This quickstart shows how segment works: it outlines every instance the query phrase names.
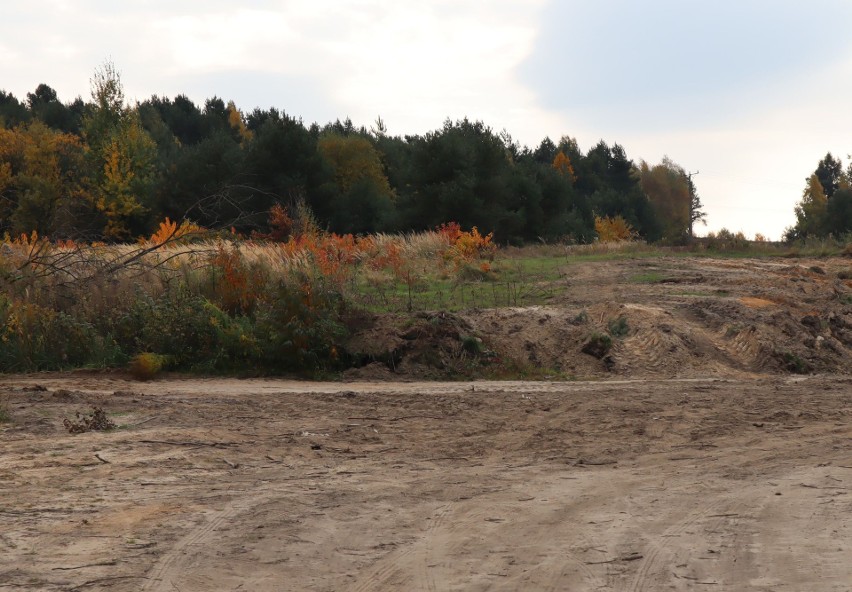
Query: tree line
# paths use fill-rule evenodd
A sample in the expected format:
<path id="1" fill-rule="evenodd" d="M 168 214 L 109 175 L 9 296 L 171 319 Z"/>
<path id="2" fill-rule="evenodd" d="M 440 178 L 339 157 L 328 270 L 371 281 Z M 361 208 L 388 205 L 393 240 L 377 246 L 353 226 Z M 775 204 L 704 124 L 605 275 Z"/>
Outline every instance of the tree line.
<path id="1" fill-rule="evenodd" d="M 507 132 L 497 133 L 480 121 L 447 121 L 438 129 L 422 135 L 390 136 L 380 117 L 370 129 L 355 126 L 350 119 L 312 126 L 275 108 L 244 111 L 216 96 L 199 106 L 183 94 L 172 98 L 155 96 L 130 106 L 125 99 L 120 75 L 110 62 L 97 69 L 91 81 L 91 99 L 61 102 L 54 89 L 43 83 L 23 100 L 0 90 L 0 235 L 36 232 L 57 239 L 125 241 L 150 234 L 164 218 L 187 219 L 206 228 L 232 227 L 239 233 L 268 232 L 268 212 L 276 205 L 306 204 L 323 227 L 339 234 L 428 230 L 449 221 L 494 232 L 495 241 L 512 244 L 543 240 L 594 241 L 596 219 L 619 219 L 636 235 L 649 241 L 686 242 L 705 215 L 697 191 L 686 171 L 668 158 L 656 165 L 631 160 L 622 146 L 602 141 L 584 153 L 573 139 L 564 135 L 557 143 L 546 137 L 534 148 L 519 145 Z"/>
<path id="2" fill-rule="evenodd" d="M 812 238 L 820 238 L 828 236 L 840 236 L 852 232 L 852 161 L 845 170 L 842 161 L 829 152 L 818 164 L 816 169 L 806 180 L 806 185 L 801 199 L 795 207 L 796 224 L 786 229 L 784 237 L 787 242 Z"/>

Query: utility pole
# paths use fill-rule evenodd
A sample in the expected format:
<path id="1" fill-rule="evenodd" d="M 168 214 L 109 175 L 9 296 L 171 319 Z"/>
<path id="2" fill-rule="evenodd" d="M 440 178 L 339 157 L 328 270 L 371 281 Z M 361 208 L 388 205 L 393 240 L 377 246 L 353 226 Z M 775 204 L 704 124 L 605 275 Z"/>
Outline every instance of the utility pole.
<path id="1" fill-rule="evenodd" d="M 690 196 L 689 217 L 689 238 L 690 242 L 694 238 L 693 229 L 693 224 L 696 219 L 695 212 L 700 205 L 696 203 L 696 197 L 692 177 L 699 174 L 700 171 L 687 173 L 689 192 Z"/>

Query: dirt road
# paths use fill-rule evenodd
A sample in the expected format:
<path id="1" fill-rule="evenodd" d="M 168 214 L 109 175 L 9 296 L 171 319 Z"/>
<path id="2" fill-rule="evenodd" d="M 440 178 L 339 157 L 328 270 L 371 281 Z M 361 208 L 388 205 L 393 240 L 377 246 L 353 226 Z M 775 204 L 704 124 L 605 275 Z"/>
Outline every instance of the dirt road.
<path id="1" fill-rule="evenodd" d="M 592 382 L 362 383 L 303 383 L 269 380 L 167 379 L 141 384 L 98 374 L 3 377 L 0 400 L 13 421 L 0 425 L 0 590 L 210 591 L 569 590 L 852 591 L 852 377 L 835 376 Z M 94 406 L 101 406 L 120 429 L 69 435 L 62 421 Z"/>

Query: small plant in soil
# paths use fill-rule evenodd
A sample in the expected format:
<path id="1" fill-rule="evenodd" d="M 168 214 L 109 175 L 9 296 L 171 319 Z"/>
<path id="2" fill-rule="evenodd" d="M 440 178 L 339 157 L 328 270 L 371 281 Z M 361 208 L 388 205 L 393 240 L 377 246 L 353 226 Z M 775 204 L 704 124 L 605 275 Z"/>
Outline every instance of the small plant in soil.
<path id="1" fill-rule="evenodd" d="M 470 335 L 462 337 L 461 341 L 462 345 L 462 348 L 466 353 L 474 355 L 480 355 L 484 352 L 482 340 L 480 338 Z"/>
<path id="2" fill-rule="evenodd" d="M 734 323 L 727 326 L 725 332 L 725 337 L 731 338 L 735 337 L 745 330 L 747 328 L 743 325 L 738 323 Z"/>
<path id="3" fill-rule="evenodd" d="M 582 348 L 582 352 L 590 355 L 599 359 L 604 358 L 609 352 L 612 347 L 612 338 L 606 334 L 597 332 L 592 334 Z"/>
<path id="4" fill-rule="evenodd" d="M 629 332 L 629 326 L 626 317 L 621 316 L 616 319 L 612 319 L 608 321 L 608 331 L 611 336 L 618 338 L 626 336 Z"/>
<path id="5" fill-rule="evenodd" d="M 813 369 L 809 363 L 793 353 L 789 352 L 776 352 L 777 356 L 788 371 L 795 374 L 809 374 Z"/>
<path id="6" fill-rule="evenodd" d="M 75 414 L 76 420 L 65 419 L 63 423 L 69 433 L 83 433 L 91 431 L 105 431 L 115 429 L 116 425 L 113 421 L 109 419 L 103 409 L 93 405 L 91 414 L 86 415 L 79 412 Z"/>
<path id="7" fill-rule="evenodd" d="M 6 423 L 11 422 L 11 416 L 9 412 L 7 404 L 4 402 L 0 402 L 0 423 Z"/>

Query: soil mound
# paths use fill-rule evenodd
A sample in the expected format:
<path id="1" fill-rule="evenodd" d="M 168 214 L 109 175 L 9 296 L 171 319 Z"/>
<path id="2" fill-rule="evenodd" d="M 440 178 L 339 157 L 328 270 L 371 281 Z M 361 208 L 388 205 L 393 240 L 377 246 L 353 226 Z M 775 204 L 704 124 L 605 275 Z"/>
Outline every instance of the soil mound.
<path id="1" fill-rule="evenodd" d="M 665 257 L 651 260 L 585 262 L 575 275 L 565 280 L 547 306 L 470 310 L 455 314 L 443 312 L 420 313 L 413 316 L 377 315 L 361 317 L 347 348 L 359 367 L 350 374 L 375 379 L 375 362 L 393 377 L 408 376 L 420 378 L 498 376 L 513 372 L 526 376 L 561 376 L 578 378 L 629 377 L 741 377 L 758 374 L 795 373 L 848 373 L 852 368 L 852 284 L 848 261 L 842 258 L 815 260 L 719 260 L 700 258 Z"/>

